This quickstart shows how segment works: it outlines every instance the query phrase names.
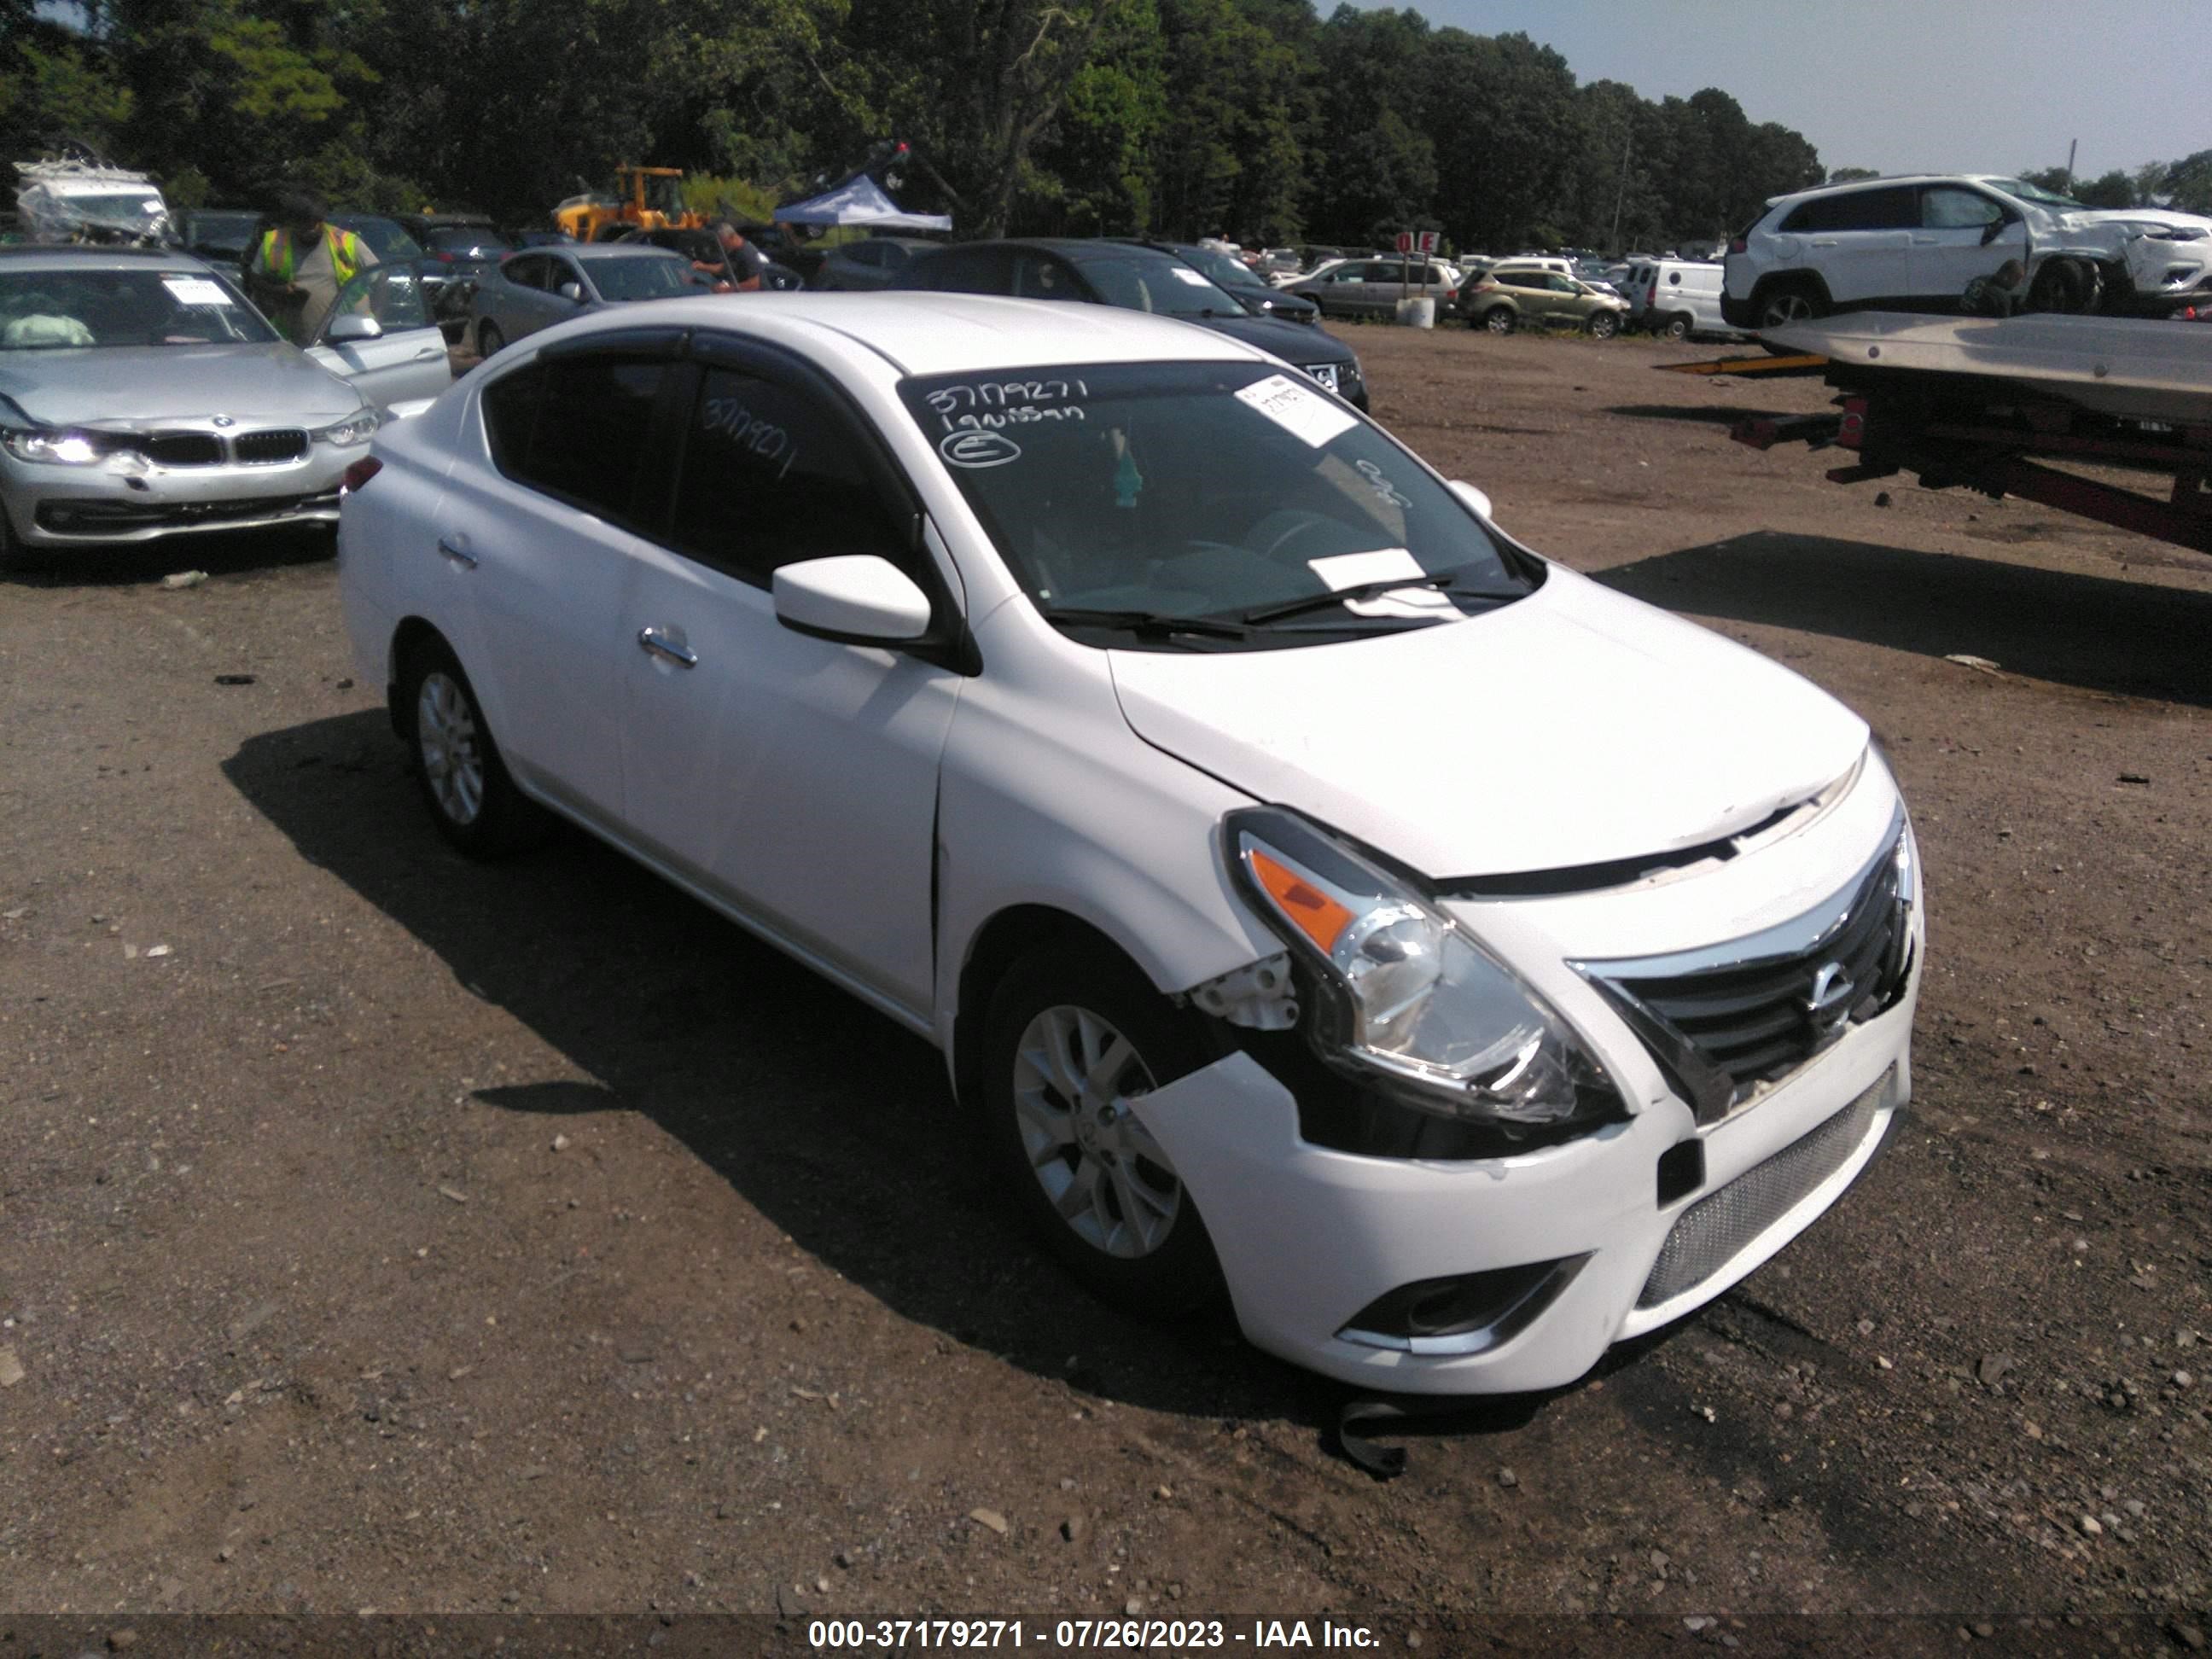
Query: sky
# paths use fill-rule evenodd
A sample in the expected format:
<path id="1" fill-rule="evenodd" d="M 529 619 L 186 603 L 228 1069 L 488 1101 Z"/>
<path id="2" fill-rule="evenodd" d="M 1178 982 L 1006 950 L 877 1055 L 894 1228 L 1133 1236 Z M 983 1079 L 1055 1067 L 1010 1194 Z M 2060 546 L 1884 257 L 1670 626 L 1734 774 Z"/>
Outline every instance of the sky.
<path id="1" fill-rule="evenodd" d="M 2077 178 L 2212 149 L 2212 0 L 2163 0 L 2147 4 L 2107 0 L 1852 0 L 1848 5 L 1803 0 L 1399 0 L 1431 22 L 1486 35 L 1521 31 L 1565 56 L 1577 81 L 1620 80 L 1650 100 L 1716 87 L 1735 97 L 1753 122 L 1773 121 L 1798 131 L 1816 146 L 1824 166 L 1909 171 L 2013 173 L 2066 164 L 2069 142 L 2078 139 Z"/>

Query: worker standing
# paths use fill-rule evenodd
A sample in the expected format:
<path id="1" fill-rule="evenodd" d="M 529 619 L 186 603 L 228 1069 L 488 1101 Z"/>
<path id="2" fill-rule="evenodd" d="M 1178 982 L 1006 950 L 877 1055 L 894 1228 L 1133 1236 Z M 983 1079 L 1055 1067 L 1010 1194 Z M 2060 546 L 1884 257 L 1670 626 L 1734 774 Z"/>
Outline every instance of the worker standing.
<path id="1" fill-rule="evenodd" d="M 718 289 L 750 292 L 761 289 L 768 261 L 728 221 L 722 221 L 714 228 L 721 258 L 720 267 L 708 261 L 695 261 L 694 269 L 702 276 L 711 279 Z"/>
<path id="2" fill-rule="evenodd" d="M 309 344 L 331 307 L 340 289 L 361 269 L 378 264 L 374 252 L 353 233 L 326 223 L 325 204 L 307 192 L 288 192 L 276 201 L 276 227 L 263 234 L 248 264 L 247 276 L 258 299 L 298 345 Z"/>

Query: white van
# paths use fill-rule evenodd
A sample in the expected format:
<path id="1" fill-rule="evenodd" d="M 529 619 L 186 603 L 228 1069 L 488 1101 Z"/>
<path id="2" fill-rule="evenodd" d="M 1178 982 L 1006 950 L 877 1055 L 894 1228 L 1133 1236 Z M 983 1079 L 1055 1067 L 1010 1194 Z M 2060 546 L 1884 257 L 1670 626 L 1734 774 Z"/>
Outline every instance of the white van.
<path id="1" fill-rule="evenodd" d="M 1699 334 L 1740 337 L 1741 332 L 1725 323 L 1719 308 L 1724 280 L 1723 266 L 1715 262 L 1663 260 L 1635 265 L 1622 291 L 1636 324 L 1650 332 L 1681 341 Z"/>

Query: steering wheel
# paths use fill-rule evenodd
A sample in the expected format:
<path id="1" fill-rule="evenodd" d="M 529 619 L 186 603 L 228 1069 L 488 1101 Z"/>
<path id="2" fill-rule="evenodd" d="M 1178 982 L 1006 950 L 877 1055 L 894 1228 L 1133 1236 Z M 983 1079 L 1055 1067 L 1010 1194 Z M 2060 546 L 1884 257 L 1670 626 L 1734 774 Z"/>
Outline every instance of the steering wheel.
<path id="1" fill-rule="evenodd" d="M 1263 535 L 1272 527 L 1275 532 L 1258 550 L 1263 557 L 1285 563 L 1297 556 L 1293 550 L 1297 544 L 1317 532 L 1335 532 L 1340 538 L 1348 527 L 1335 519 L 1303 509 L 1280 508 L 1268 514 L 1253 528 Z M 1310 556 L 1323 556 L 1328 550 L 1325 549 Z"/>

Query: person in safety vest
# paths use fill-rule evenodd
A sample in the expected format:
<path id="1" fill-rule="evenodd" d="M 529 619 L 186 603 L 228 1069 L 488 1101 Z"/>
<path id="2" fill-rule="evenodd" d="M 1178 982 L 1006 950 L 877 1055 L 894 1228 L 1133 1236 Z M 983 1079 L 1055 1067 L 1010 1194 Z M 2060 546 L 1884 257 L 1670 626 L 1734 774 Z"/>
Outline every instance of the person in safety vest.
<path id="1" fill-rule="evenodd" d="M 257 300 L 299 345 L 310 343 L 341 289 L 361 269 L 379 263 L 374 251 L 355 234 L 325 223 L 325 207 L 319 198 L 303 192 L 289 192 L 276 204 L 276 227 L 262 235 L 247 265 L 247 276 Z"/>

